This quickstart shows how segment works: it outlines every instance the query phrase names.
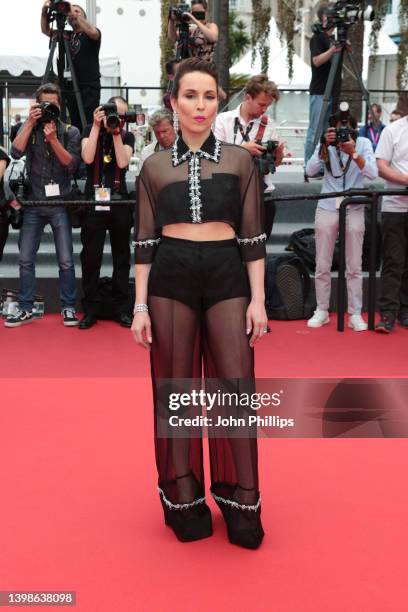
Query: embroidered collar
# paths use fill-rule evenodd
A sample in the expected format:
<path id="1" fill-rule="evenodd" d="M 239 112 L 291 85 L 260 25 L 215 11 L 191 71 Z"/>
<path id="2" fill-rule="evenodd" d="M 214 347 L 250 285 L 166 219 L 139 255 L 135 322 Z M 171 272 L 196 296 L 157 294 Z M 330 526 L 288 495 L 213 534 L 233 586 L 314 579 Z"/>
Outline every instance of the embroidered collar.
<path id="1" fill-rule="evenodd" d="M 201 157 L 219 164 L 221 149 L 221 143 L 214 135 L 211 131 L 210 134 L 199 150 L 195 153 L 196 157 Z M 172 161 L 173 167 L 176 167 L 194 155 L 194 153 L 190 150 L 179 134 L 172 148 Z"/>

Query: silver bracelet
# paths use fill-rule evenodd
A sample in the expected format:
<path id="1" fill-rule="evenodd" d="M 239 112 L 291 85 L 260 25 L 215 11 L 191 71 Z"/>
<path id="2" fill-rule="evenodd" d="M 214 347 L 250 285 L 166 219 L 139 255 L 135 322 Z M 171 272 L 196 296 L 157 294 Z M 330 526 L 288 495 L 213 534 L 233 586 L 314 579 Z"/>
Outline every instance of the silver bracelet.
<path id="1" fill-rule="evenodd" d="M 135 314 L 139 312 L 148 312 L 148 305 L 146 304 L 135 304 L 133 312 L 133 314 Z"/>

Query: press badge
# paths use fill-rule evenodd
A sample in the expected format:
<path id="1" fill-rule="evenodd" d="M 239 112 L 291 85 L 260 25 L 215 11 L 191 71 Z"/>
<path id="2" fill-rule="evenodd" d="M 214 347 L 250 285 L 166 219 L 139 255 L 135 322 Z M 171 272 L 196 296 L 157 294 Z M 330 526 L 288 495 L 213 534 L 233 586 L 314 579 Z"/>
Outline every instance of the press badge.
<path id="1" fill-rule="evenodd" d="M 95 201 L 98 202 L 105 203 L 109 203 L 111 200 L 111 190 L 110 188 L 100 187 L 95 187 Z M 104 206 L 95 206 L 95 211 L 110 211 L 110 206 Z"/>
<path id="2" fill-rule="evenodd" d="M 45 194 L 47 198 L 50 197 L 56 197 L 60 196 L 60 191 L 59 184 L 55 183 L 51 183 L 47 185 L 45 185 Z"/>

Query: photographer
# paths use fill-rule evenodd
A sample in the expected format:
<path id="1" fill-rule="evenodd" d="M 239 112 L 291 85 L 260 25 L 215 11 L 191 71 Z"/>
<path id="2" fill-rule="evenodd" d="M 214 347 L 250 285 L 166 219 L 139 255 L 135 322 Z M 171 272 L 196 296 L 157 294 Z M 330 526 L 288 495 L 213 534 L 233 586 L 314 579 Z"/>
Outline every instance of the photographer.
<path id="1" fill-rule="evenodd" d="M 12 143 L 17 135 L 19 130 L 20 129 L 22 125 L 21 116 L 20 114 L 16 114 L 15 117 L 15 124 L 11 127 L 10 132 L 10 142 Z"/>
<path id="2" fill-rule="evenodd" d="M 373 103 L 368 113 L 368 123 L 361 127 L 359 131 L 359 135 L 368 138 L 372 144 L 374 152 L 375 152 L 380 136 L 382 131 L 385 127 L 381 120 L 382 109 L 381 105 Z M 375 120 L 373 122 L 373 114 Z"/>
<path id="3" fill-rule="evenodd" d="M 340 192 L 348 189 L 364 187 L 364 177 L 374 180 L 378 175 L 375 159 L 371 143 L 368 139 L 356 135 L 357 122 L 348 112 L 348 103 L 341 103 L 341 110 L 330 118 L 330 125 L 306 166 L 307 175 L 313 176 L 317 174 L 324 164 L 324 175 L 321 193 Z M 334 197 L 319 201 L 316 209 L 315 226 L 316 254 L 315 286 L 316 290 L 317 308 L 313 316 L 307 323 L 308 327 L 316 328 L 329 323 L 329 307 L 331 287 L 331 271 L 333 254 L 339 226 L 339 216 L 338 207 L 341 201 Z M 346 221 L 346 273 L 348 300 L 349 327 L 356 331 L 363 331 L 368 328 L 361 315 L 362 303 L 362 250 L 365 226 L 364 219 L 364 206 L 354 205 L 347 208 Z"/>
<path id="4" fill-rule="evenodd" d="M 130 234 L 132 223 L 132 213 L 126 205 L 110 203 L 111 200 L 128 199 L 128 192 L 126 182 L 127 169 L 134 150 L 135 136 L 123 129 L 123 121 L 118 117 L 128 111 L 127 101 L 120 97 L 112 97 L 107 104 L 116 106 L 116 113 L 112 113 L 117 127 L 109 127 L 108 122 L 112 117 L 106 117 L 104 107 L 99 107 L 95 110 L 93 124 L 86 127 L 83 135 L 82 146 L 82 159 L 87 165 L 87 176 L 85 194 L 88 199 L 96 198 L 95 209 L 88 209 L 83 218 L 81 236 L 83 248 L 81 254 L 84 317 L 79 325 L 80 329 L 88 329 L 97 323 L 100 305 L 99 288 L 99 280 L 106 232 L 109 231 L 112 254 L 113 269 L 112 282 L 112 296 L 118 322 L 124 327 L 131 327 L 132 320 L 129 315 Z"/>
<path id="5" fill-rule="evenodd" d="M 61 97 L 60 89 L 55 84 L 44 84 L 35 92 L 36 103 L 31 106 L 28 119 L 23 125 L 13 143 L 11 154 L 13 158 L 19 159 L 26 154 L 26 168 L 31 200 L 43 200 L 68 196 L 71 189 L 71 178 L 79 164 L 80 156 L 80 134 L 76 127 L 66 125 L 59 120 Z M 32 310 L 35 287 L 35 260 L 44 227 L 50 223 L 53 233 L 59 268 L 60 294 L 63 322 L 64 326 L 74 326 L 78 324 L 75 312 L 76 292 L 72 240 L 72 229 L 66 208 L 56 205 L 44 207 L 32 207 L 24 210 L 22 228 L 20 234 L 19 246 L 20 250 L 19 263 L 20 272 L 19 309 L 15 315 L 8 317 L 5 323 L 5 327 L 17 327 L 33 320 Z"/>
<path id="6" fill-rule="evenodd" d="M 173 7 L 170 8 L 168 24 L 168 38 L 178 46 L 179 40 L 179 33 L 176 25 L 180 18 L 188 24 L 189 40 L 189 55 L 195 57 L 212 62 L 216 44 L 218 40 L 218 26 L 214 23 L 207 23 L 207 4 L 206 0 L 193 0 L 191 13 L 187 11 L 183 11 L 182 15 L 179 17 Z M 180 59 L 185 59 L 188 57 L 183 57 Z"/>
<path id="7" fill-rule="evenodd" d="M 152 154 L 158 151 L 169 148 L 173 145 L 176 138 L 176 134 L 173 125 L 173 118 L 172 113 L 166 109 L 161 109 L 152 114 L 152 115 L 149 119 L 149 126 L 152 128 L 156 138 L 156 142 L 152 142 L 144 147 L 141 153 L 141 158 L 143 162 Z"/>
<path id="8" fill-rule="evenodd" d="M 407 268 L 408 236 L 408 192 L 407 195 L 383 196 L 382 201 L 382 252 L 383 262 L 381 272 L 381 290 L 378 301 L 381 319 L 376 326 L 376 332 L 390 333 L 393 329 L 398 316 L 399 322 L 404 328 L 408 328 L 408 272 Z M 384 128 L 375 152 L 380 177 L 386 180 L 386 189 L 399 189 L 408 188 L 408 117 L 402 117 Z"/>
<path id="9" fill-rule="evenodd" d="M 273 141 L 278 144 L 274 154 L 274 166 L 278 167 L 282 162 L 284 154 L 284 143 L 279 143 L 276 130 L 266 113 L 267 109 L 275 102 L 279 101 L 280 95 L 276 84 L 268 79 L 267 75 L 258 75 L 251 78 L 246 85 L 244 99 L 241 105 L 234 110 L 221 113 L 217 115 L 214 131 L 215 136 L 221 141 L 242 146 L 248 150 L 255 159 L 259 159 L 265 156 L 267 149 L 265 145 L 269 141 Z M 265 225 L 267 237 L 271 234 L 275 212 L 275 204 L 269 200 L 265 205 L 266 221 Z M 267 194 L 274 190 L 271 172 L 263 176 L 264 184 L 264 193 Z"/>
<path id="10" fill-rule="evenodd" d="M 306 164 L 312 155 L 314 149 L 313 145 L 321 111 L 323 106 L 324 95 L 331 67 L 331 60 L 334 54 L 341 51 L 341 47 L 337 47 L 331 37 L 334 31 L 332 24 L 328 21 L 327 12 L 330 5 L 325 3 L 319 5 L 317 13 L 319 24 L 315 29 L 310 41 L 311 66 L 312 76 L 309 88 L 309 125 L 306 137 L 304 158 Z M 331 110 L 329 106 L 325 119 L 324 126 L 328 126 L 328 121 Z M 340 69 L 335 81 L 338 81 L 341 75 Z"/>
<path id="11" fill-rule="evenodd" d="M 67 31 L 63 34 L 69 39 L 70 52 L 80 91 L 87 123 L 91 123 L 93 119 L 93 112 L 100 102 L 100 79 L 99 54 L 101 42 L 101 31 L 90 24 L 87 20 L 85 11 L 79 5 L 67 3 L 70 9 L 67 15 L 68 22 L 73 31 Z M 65 89 L 64 94 L 69 112 L 70 122 L 82 131 L 82 126 L 78 107 L 73 88 L 72 81 L 65 80 Z M 53 4 L 52 0 L 45 0 L 41 14 L 41 32 L 49 37 L 53 34 L 49 22 L 49 11 Z"/>
<path id="12" fill-rule="evenodd" d="M 0 146 L 0 262 L 2 259 L 5 244 L 7 240 L 8 234 L 8 227 L 9 223 L 8 218 L 6 212 L 8 205 L 8 203 L 5 197 L 4 188 L 4 176 L 6 169 L 10 163 L 10 159 L 5 150 Z"/>

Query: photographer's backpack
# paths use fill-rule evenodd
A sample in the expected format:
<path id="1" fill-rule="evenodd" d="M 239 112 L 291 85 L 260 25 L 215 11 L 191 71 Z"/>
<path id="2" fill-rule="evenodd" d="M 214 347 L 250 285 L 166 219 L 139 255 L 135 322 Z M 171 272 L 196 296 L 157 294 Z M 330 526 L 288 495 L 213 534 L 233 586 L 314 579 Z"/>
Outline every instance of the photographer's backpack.
<path id="1" fill-rule="evenodd" d="M 311 283 L 309 274 L 302 260 L 297 256 L 293 254 L 273 256 L 267 258 L 265 280 L 266 308 L 268 319 L 283 320 L 294 320 L 307 319 L 312 315 L 316 305 L 314 298 L 311 294 Z"/>

